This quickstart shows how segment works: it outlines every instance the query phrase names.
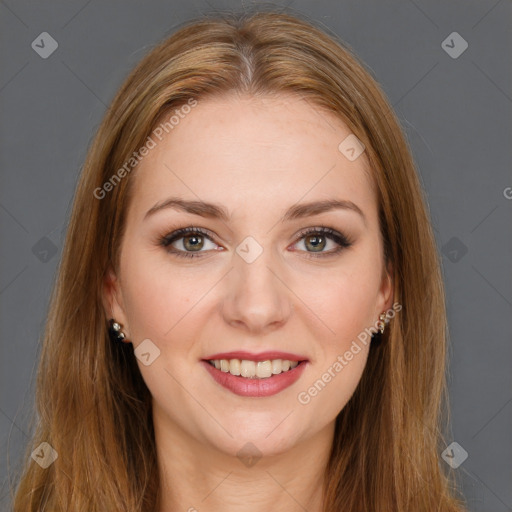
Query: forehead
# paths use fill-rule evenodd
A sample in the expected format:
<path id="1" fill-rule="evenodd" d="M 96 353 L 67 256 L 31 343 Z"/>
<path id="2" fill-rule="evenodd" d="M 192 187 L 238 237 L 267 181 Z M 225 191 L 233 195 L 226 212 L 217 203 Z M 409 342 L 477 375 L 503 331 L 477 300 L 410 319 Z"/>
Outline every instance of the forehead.
<path id="1" fill-rule="evenodd" d="M 166 113 L 157 123 L 161 128 L 167 121 L 167 130 L 160 128 L 160 137 L 151 134 L 154 146 L 138 165 L 134 174 L 128 179 L 134 179 L 134 188 L 131 208 L 139 218 L 157 202 L 171 195 L 193 200 L 201 200 L 223 204 L 229 211 L 236 210 L 242 216 L 254 214 L 259 215 L 271 210 L 280 211 L 297 202 L 327 199 L 346 199 L 357 203 L 369 216 L 376 215 L 376 206 L 367 158 L 364 152 L 352 162 L 339 150 L 339 144 L 351 134 L 350 129 L 337 117 L 296 96 L 249 97 L 233 95 L 198 100 L 196 107 Z"/>

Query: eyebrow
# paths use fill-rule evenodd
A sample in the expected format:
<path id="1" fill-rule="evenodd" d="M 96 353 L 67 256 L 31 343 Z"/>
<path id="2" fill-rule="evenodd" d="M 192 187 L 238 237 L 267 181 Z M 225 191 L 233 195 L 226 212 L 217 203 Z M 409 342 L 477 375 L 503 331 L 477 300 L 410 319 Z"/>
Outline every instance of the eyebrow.
<path id="1" fill-rule="evenodd" d="M 144 220 L 151 216 L 157 212 L 169 208 L 204 217 L 218 219 L 225 221 L 229 221 L 231 216 L 225 208 L 219 204 L 190 200 L 184 200 L 176 197 L 172 197 L 156 204 L 145 213 Z M 366 225 L 366 218 L 363 212 L 353 201 L 331 199 L 293 205 L 287 210 L 282 219 L 282 222 L 289 221 L 320 214 L 332 210 L 341 209 L 355 212 L 361 216 Z"/>

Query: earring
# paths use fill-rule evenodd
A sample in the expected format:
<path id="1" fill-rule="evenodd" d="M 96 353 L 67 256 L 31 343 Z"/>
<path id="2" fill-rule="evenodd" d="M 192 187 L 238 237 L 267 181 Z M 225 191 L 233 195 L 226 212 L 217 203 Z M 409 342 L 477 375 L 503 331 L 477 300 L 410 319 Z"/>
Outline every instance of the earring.
<path id="1" fill-rule="evenodd" d="M 115 319 L 110 319 L 109 324 L 109 336 L 111 341 L 117 343 L 130 343 L 126 338 L 125 334 L 121 330 L 121 325 L 114 320 Z"/>
<path id="2" fill-rule="evenodd" d="M 384 312 L 380 314 L 378 323 L 376 324 L 379 326 L 379 330 L 371 336 L 371 345 L 372 347 L 376 347 L 380 345 L 382 343 L 383 335 L 385 328 L 387 316 L 385 312 Z"/>
<path id="3" fill-rule="evenodd" d="M 386 313 L 384 312 L 382 313 L 381 313 L 379 317 L 380 323 L 381 324 L 379 330 L 381 335 L 382 334 L 384 333 L 387 317 Z"/>

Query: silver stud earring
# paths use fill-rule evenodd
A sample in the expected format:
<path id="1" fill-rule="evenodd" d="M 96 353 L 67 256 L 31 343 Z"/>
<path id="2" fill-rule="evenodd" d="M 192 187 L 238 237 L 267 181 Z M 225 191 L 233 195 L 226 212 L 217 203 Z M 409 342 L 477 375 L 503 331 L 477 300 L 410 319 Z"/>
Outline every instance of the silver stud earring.
<path id="1" fill-rule="evenodd" d="M 121 330 L 122 328 L 120 324 L 113 319 L 110 319 L 109 324 L 109 336 L 112 342 L 119 343 L 130 343 L 126 338 L 125 334 Z"/>
<path id="2" fill-rule="evenodd" d="M 385 328 L 387 318 L 387 314 L 385 312 L 381 313 L 379 317 L 379 321 L 377 322 L 378 330 L 377 332 L 371 335 L 371 343 L 372 347 L 376 347 L 380 345 L 381 344 L 383 339 L 383 335 Z"/>
<path id="3" fill-rule="evenodd" d="M 379 330 L 382 335 L 384 333 L 387 317 L 386 313 L 384 312 L 380 314 L 379 318 L 380 322 L 380 326 Z"/>

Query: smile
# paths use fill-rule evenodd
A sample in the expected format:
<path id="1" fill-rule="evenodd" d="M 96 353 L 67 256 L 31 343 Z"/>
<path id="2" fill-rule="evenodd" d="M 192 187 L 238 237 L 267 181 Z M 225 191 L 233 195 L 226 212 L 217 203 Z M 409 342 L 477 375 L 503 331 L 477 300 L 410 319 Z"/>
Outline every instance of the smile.
<path id="1" fill-rule="evenodd" d="M 200 362 L 216 383 L 236 395 L 246 397 L 268 397 L 279 393 L 292 385 L 299 379 L 310 362 L 306 359 L 297 360 L 276 358 L 263 359 L 263 354 L 249 359 L 231 357 L 215 358 L 209 358 Z"/>

